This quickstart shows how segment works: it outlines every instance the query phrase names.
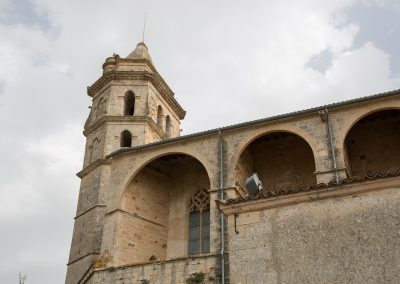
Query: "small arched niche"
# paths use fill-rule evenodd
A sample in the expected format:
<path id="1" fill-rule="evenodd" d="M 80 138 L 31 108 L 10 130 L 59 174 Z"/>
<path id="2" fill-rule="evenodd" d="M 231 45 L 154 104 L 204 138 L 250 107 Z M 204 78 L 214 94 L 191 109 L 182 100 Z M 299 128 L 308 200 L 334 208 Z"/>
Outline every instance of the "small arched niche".
<path id="1" fill-rule="evenodd" d="M 160 106 L 158 106 L 157 111 L 157 125 L 164 131 L 163 127 L 165 126 L 163 124 L 164 114 L 162 107 Z"/>
<path id="2" fill-rule="evenodd" d="M 209 207 L 205 202 L 196 204 L 196 209 L 194 205 L 193 198 L 197 201 L 201 196 L 209 194 L 210 182 L 206 169 L 197 159 L 185 154 L 170 154 L 156 159 L 145 166 L 135 175 L 127 186 L 123 194 L 121 209 L 132 214 L 124 218 L 122 226 L 126 228 L 124 239 L 131 244 L 121 244 L 125 255 L 129 255 L 128 262 L 143 262 L 151 260 L 163 260 L 181 257 L 188 257 L 190 241 L 193 248 L 196 244 L 197 239 L 201 239 L 201 251 L 209 251 L 209 232 L 205 226 L 209 225 Z M 192 230 L 189 238 L 189 220 L 199 216 L 193 213 L 198 211 L 202 213 L 202 234 L 193 234 L 193 223 L 191 225 Z M 190 250 L 192 255 L 196 250 Z"/>
<path id="3" fill-rule="evenodd" d="M 132 135 L 130 131 L 126 130 L 125 130 L 121 133 L 120 142 L 120 147 L 131 147 L 132 145 Z"/>
<path id="4" fill-rule="evenodd" d="M 171 128 L 172 130 L 171 120 L 169 115 L 167 115 L 166 118 L 166 135 L 168 138 L 171 137 Z"/>
<path id="5" fill-rule="evenodd" d="M 315 169 L 315 162 L 312 150 L 308 143 L 300 137 L 294 134 L 286 132 L 274 132 L 262 136 L 250 143 L 244 150 L 241 155 L 235 168 L 235 184 L 242 192 L 247 193 L 244 185 L 247 178 L 251 176 L 253 173 L 257 173 L 263 185 L 263 192 L 276 192 L 280 190 L 285 190 L 290 187 L 295 187 L 316 184 Z"/>
<path id="6" fill-rule="evenodd" d="M 132 91 L 128 91 L 125 95 L 124 100 L 124 109 L 123 114 L 126 115 L 134 115 L 135 109 L 135 96 L 133 92 Z"/>
<path id="7" fill-rule="evenodd" d="M 346 168 L 349 176 L 360 176 L 371 175 L 390 170 L 395 170 L 400 169 L 400 110 L 393 109 L 374 112 L 366 116 L 355 123 L 346 136 L 344 144 Z"/>

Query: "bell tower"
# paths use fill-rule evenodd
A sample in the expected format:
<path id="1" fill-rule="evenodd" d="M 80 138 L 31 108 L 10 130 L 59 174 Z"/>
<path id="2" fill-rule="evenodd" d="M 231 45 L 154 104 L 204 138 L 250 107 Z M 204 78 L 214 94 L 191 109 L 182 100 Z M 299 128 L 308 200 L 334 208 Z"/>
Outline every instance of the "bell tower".
<path id="1" fill-rule="evenodd" d="M 174 137 L 180 136 L 180 120 L 184 118 L 185 112 L 175 99 L 173 92 L 156 70 L 146 45 L 141 41 L 137 46 L 125 59 L 116 54 L 106 59 L 103 65 L 103 74 L 92 86 L 88 87 L 88 95 L 93 98 L 90 114 L 85 124 L 84 134 L 87 138 L 87 143 L 85 155 L 85 166 L 102 157 L 122 147 L 133 147 Z"/>
<path id="2" fill-rule="evenodd" d="M 118 149 L 138 146 L 180 136 L 180 120 L 184 118 L 185 112 L 176 100 L 173 92 L 155 68 L 147 47 L 144 42 L 140 42 L 137 46 L 125 59 L 116 54 L 106 59 L 103 65 L 103 74 L 94 84 L 88 87 L 87 92 L 92 99 L 92 104 L 90 113 L 84 126 L 84 134 L 86 141 L 83 169 L 77 174 L 81 179 L 81 184 L 67 273 L 66 283 L 78 283 L 92 265 L 100 252 L 103 230 L 103 223 L 107 205 L 106 194 L 110 171 L 110 163 L 105 157 Z"/>

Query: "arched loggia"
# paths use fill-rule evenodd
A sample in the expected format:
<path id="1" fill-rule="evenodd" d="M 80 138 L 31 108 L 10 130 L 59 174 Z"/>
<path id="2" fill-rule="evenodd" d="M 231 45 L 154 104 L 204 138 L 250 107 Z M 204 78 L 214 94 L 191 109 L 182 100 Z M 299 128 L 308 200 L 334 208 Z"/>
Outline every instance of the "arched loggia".
<path id="1" fill-rule="evenodd" d="M 129 213 L 129 217 L 125 217 L 123 224 L 126 243 L 121 244 L 129 262 L 142 262 L 152 260 L 162 260 L 180 257 L 185 257 L 189 254 L 207 252 L 209 240 L 204 240 L 205 236 L 209 238 L 209 230 L 203 227 L 211 223 L 206 220 L 207 207 L 201 207 L 199 212 L 203 215 L 199 224 L 189 224 L 189 219 L 195 219 L 192 212 L 197 212 L 193 206 L 193 197 L 198 197 L 199 193 L 207 195 L 210 188 L 210 181 L 206 169 L 197 159 L 185 154 L 170 154 L 158 158 L 147 164 L 133 177 L 123 193 L 121 209 Z M 200 223 L 203 234 L 194 232 Z M 199 250 L 195 249 L 198 244 Z"/>
<path id="2" fill-rule="evenodd" d="M 293 187 L 316 184 L 314 155 L 310 146 L 304 139 L 294 134 L 286 132 L 272 132 L 264 135 L 256 139 L 247 146 L 243 151 L 239 159 L 235 169 L 235 182 L 237 187 L 245 193 L 245 180 L 254 173 L 257 173 L 263 185 L 265 192 L 276 192 L 279 190 L 284 190 L 289 187 Z"/>
<path id="3" fill-rule="evenodd" d="M 363 176 L 369 174 L 371 175 L 390 170 L 400 169 L 400 110 L 392 109 L 390 110 L 384 110 L 375 112 L 366 116 L 361 119 L 351 128 L 346 137 L 344 143 L 346 168 L 349 176 Z"/>

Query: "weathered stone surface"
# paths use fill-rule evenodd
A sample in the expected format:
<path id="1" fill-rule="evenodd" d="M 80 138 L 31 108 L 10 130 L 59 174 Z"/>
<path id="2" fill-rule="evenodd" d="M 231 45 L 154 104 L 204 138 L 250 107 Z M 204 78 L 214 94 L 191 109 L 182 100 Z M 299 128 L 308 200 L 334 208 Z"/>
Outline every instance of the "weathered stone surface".
<path id="1" fill-rule="evenodd" d="M 353 196 L 341 197 L 248 213 L 243 215 L 259 214 L 259 222 L 254 222 L 245 216 L 239 215 L 237 225 L 238 234 L 234 233 L 233 217 L 229 217 L 230 260 L 231 283 L 399 283 L 400 279 L 398 272 L 400 261 L 400 222 L 398 209 L 400 205 L 400 188 L 390 188 Z M 263 282 L 267 274 L 271 282 Z"/>
<path id="2" fill-rule="evenodd" d="M 87 90 L 93 99 L 91 111 L 85 126 L 84 134 L 87 139 L 83 169 L 78 175 L 82 179 L 71 247 L 66 284 L 76 284 L 86 273 L 89 283 L 137 283 L 141 280 L 148 280 L 152 283 L 184 283 L 191 273 L 203 272 L 215 278 L 221 269 L 218 255 L 221 250 L 221 214 L 216 205 L 221 185 L 228 198 L 246 196 L 245 179 L 254 172 L 258 172 L 267 192 L 285 191 L 289 187 L 329 182 L 335 179 L 335 172 L 339 178 L 391 169 L 400 168 L 400 130 L 400 91 L 366 100 L 328 107 L 333 139 L 329 139 L 327 123 L 316 110 L 221 129 L 180 138 L 180 121 L 185 114 L 174 98 L 173 93 L 156 71 L 151 60 L 142 52 L 145 46 L 140 44 L 142 58 L 121 58 L 116 55 L 105 60 L 103 76 Z M 399 283 L 399 222 L 397 211 L 400 196 L 398 187 L 388 187 L 384 191 L 378 183 L 363 181 L 358 185 L 360 193 L 345 196 L 347 188 L 344 184 L 325 191 L 323 200 L 317 191 L 298 200 L 293 195 L 287 204 L 278 197 L 268 209 L 262 207 L 270 201 L 256 200 L 253 208 L 240 211 L 235 205 L 230 206 L 228 233 L 224 248 L 229 252 L 229 261 L 225 265 L 228 279 L 233 283 Z M 199 190 L 208 190 L 210 199 L 210 252 L 200 257 L 188 256 L 189 200 Z M 135 109 L 133 115 L 124 115 L 125 95 L 134 94 Z M 127 130 L 132 136 L 132 148 L 121 149 L 121 133 Z M 239 216 L 235 233 L 233 211 L 238 209 Z M 90 274 L 91 264 L 95 264 L 95 272 Z M 374 119 L 368 116 L 375 113 Z"/>

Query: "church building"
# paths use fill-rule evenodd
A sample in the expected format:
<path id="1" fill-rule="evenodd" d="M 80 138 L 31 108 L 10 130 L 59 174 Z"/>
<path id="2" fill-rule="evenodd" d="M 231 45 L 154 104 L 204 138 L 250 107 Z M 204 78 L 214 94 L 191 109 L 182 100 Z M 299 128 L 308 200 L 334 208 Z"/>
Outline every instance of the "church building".
<path id="1" fill-rule="evenodd" d="M 90 113 L 84 126 L 86 141 L 83 169 L 77 174 L 81 183 L 65 284 L 136 283 L 217 283 L 252 284 L 275 283 L 400 283 L 400 90 L 372 95 L 368 94 L 361 98 L 187 135 L 180 137 L 180 123 L 187 113 L 175 98 L 174 93 L 156 69 L 146 46 L 142 41 L 126 58 L 115 54 L 104 61 L 102 76 L 86 90 L 92 101 Z M 248 183 L 258 178 L 262 186 L 257 184 L 259 192 L 250 192 Z"/>

